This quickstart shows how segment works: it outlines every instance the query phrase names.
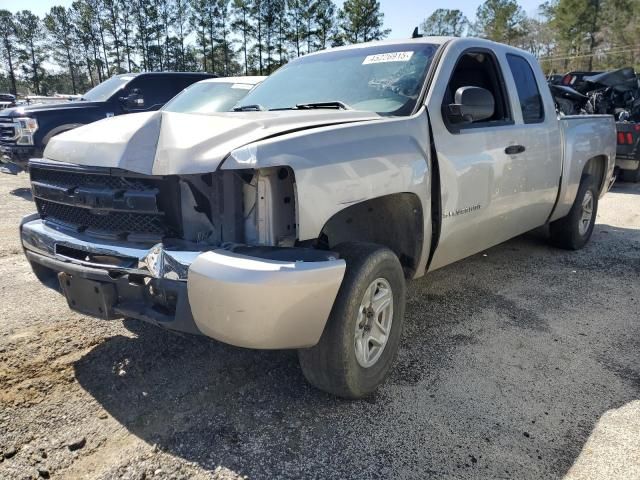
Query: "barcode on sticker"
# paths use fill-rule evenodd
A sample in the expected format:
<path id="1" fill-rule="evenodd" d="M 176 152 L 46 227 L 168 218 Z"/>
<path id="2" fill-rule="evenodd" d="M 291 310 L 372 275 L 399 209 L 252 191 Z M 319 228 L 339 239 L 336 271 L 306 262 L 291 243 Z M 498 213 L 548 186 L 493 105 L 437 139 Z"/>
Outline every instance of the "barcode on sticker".
<path id="1" fill-rule="evenodd" d="M 405 51 L 403 52 L 393 52 L 381 54 L 370 55 L 365 58 L 362 64 L 365 65 L 378 63 L 395 62 L 406 62 L 410 60 L 414 52 L 412 51 Z"/>

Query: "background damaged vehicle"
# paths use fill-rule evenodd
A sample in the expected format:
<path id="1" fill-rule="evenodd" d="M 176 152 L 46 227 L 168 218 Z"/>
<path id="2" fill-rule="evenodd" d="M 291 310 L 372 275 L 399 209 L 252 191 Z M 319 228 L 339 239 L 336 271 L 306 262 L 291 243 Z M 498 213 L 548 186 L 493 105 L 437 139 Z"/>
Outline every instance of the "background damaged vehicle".
<path id="1" fill-rule="evenodd" d="M 563 76 L 553 76 L 549 82 L 551 90 L 559 110 L 562 114 L 610 114 L 615 116 L 617 132 L 617 147 L 616 166 L 623 181 L 640 182 L 640 80 L 632 67 L 626 67 L 621 69 L 605 72 L 571 72 Z"/>
<path id="2" fill-rule="evenodd" d="M 370 393 L 386 378 L 400 344 L 405 306 L 405 282 L 542 225 L 550 223 L 551 241 L 562 248 L 579 249 L 587 243 L 594 229 L 598 200 L 610 186 L 615 159 L 615 126 L 612 116 L 567 116 L 559 120 L 542 72 L 530 53 L 479 39 L 427 37 L 415 40 L 362 44 L 311 54 L 292 61 L 259 85 L 230 113 L 198 114 L 163 111 L 109 119 L 52 138 L 42 160 L 30 164 L 32 187 L 38 213 L 24 219 L 20 228 L 25 253 L 40 281 L 63 292 L 71 308 L 101 318 L 133 317 L 175 330 L 197 333 L 237 346 L 262 349 L 297 349 L 305 378 L 318 388 L 344 397 L 359 398 Z"/>
<path id="3" fill-rule="evenodd" d="M 63 100 L 58 103 L 50 103 L 18 106 L 0 111 L 0 162 L 7 164 L 8 168 L 2 169 L 6 173 L 17 173 L 26 167 L 30 158 L 40 158 L 50 139 L 61 133 L 101 119 L 131 113 L 157 110 L 182 90 L 193 83 L 214 76 L 209 74 L 172 72 L 152 72 L 148 73 L 131 73 L 114 76 L 91 89 L 77 100 L 71 101 Z"/>

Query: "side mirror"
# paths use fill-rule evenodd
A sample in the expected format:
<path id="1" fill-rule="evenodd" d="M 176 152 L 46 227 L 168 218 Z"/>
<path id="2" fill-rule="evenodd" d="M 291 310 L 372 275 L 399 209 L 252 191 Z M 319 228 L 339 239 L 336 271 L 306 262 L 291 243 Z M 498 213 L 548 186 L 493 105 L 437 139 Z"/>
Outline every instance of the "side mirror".
<path id="1" fill-rule="evenodd" d="M 122 97 L 121 100 L 123 102 L 125 110 L 136 110 L 144 108 L 145 104 L 144 99 L 139 89 L 133 89 L 127 97 Z"/>
<path id="2" fill-rule="evenodd" d="M 490 118 L 494 115 L 495 109 L 495 103 L 494 98 L 491 92 L 481 87 L 465 86 L 457 89 L 455 93 L 454 103 L 448 105 L 448 116 L 451 121 L 455 123 L 464 122 L 476 122 Z"/>

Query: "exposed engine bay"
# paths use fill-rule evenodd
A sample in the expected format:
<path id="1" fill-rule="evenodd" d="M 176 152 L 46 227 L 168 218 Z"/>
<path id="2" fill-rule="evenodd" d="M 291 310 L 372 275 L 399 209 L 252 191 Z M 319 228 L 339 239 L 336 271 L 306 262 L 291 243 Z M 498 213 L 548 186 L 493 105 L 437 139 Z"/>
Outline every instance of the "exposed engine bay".
<path id="1" fill-rule="evenodd" d="M 248 170 L 224 171 L 203 175 L 192 175 L 179 177 L 182 220 L 183 227 L 182 238 L 187 241 L 204 242 L 210 245 L 220 245 L 231 243 L 271 246 L 293 246 L 296 240 L 295 187 L 293 172 L 288 168 L 275 167 L 258 170 Z"/>
<path id="2" fill-rule="evenodd" d="M 588 114 L 609 114 L 614 115 L 617 121 L 629 121 L 636 122 L 640 121 L 640 81 L 633 68 L 627 67 L 621 69 L 604 72 L 571 72 L 561 76 L 557 75 L 549 78 L 549 85 L 559 113 L 565 115 Z"/>

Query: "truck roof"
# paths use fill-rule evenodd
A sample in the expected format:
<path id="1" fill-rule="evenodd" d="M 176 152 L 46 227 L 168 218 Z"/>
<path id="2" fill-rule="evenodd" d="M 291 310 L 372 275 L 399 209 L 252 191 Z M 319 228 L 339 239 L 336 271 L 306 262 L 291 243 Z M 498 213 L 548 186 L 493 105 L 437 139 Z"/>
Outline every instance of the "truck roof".
<path id="1" fill-rule="evenodd" d="M 449 42 L 465 45 L 466 43 L 470 47 L 491 47 L 495 49 L 504 49 L 532 56 L 529 52 L 504 44 L 476 37 L 431 36 L 425 36 L 418 38 L 396 39 L 388 40 L 374 41 L 331 48 L 315 52 L 305 55 L 306 56 L 323 54 L 322 52 L 348 50 L 371 47 L 374 46 L 385 46 L 414 44 L 429 44 L 442 45 Z"/>

